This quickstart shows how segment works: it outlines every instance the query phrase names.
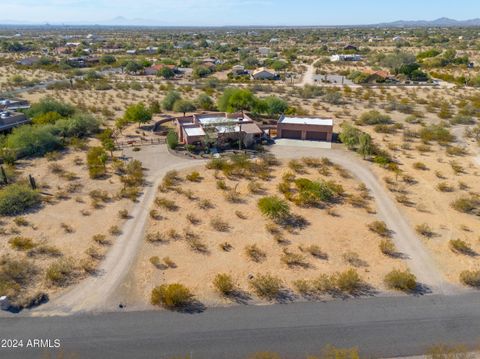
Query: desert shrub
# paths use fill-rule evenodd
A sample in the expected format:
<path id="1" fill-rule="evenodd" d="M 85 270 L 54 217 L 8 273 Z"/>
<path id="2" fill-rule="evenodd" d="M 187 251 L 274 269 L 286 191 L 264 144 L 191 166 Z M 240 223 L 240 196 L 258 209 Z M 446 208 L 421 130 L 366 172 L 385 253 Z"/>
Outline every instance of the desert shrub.
<path id="1" fill-rule="evenodd" d="M 468 243 L 460 239 L 455 239 L 457 240 L 450 240 L 449 242 L 449 246 L 452 251 L 456 253 L 466 254 L 467 255 L 471 255 L 473 252 L 472 248 L 468 245 Z"/>
<path id="2" fill-rule="evenodd" d="M 301 247 L 300 249 L 305 252 L 306 252 L 315 257 L 321 259 L 328 259 L 328 254 L 322 251 L 320 247 L 317 245 L 311 245 L 307 247 Z"/>
<path id="3" fill-rule="evenodd" d="M 157 256 L 153 256 L 149 258 L 150 263 L 151 263 L 154 267 L 159 268 L 162 266 L 162 263 L 159 257 Z"/>
<path id="4" fill-rule="evenodd" d="M 392 122 L 390 117 L 387 115 L 382 114 L 375 110 L 371 110 L 373 111 L 369 111 L 362 114 L 357 122 L 358 124 L 363 125 L 372 125 L 385 124 L 389 124 Z"/>
<path id="5" fill-rule="evenodd" d="M 289 267 L 308 267 L 308 263 L 306 261 L 305 257 L 302 255 L 297 253 L 293 253 L 286 250 L 285 249 L 280 259 L 280 261 Z"/>
<path id="6" fill-rule="evenodd" d="M 355 269 L 348 269 L 347 271 L 341 272 L 337 274 L 335 280 L 337 288 L 342 292 L 344 292 L 352 294 L 356 293 L 361 290 L 364 285 L 364 283 Z"/>
<path id="7" fill-rule="evenodd" d="M 269 300 L 273 300 L 278 298 L 281 295 L 283 287 L 283 283 L 281 279 L 272 275 L 267 273 L 268 274 L 260 274 L 255 277 L 250 281 L 250 285 L 255 294 L 261 298 Z"/>
<path id="8" fill-rule="evenodd" d="M 157 197 L 155 200 L 155 204 L 159 207 L 163 208 L 169 211 L 175 211 L 179 208 L 178 207 L 175 202 L 175 201 L 162 197 Z"/>
<path id="9" fill-rule="evenodd" d="M 364 260 L 361 259 L 358 253 L 352 251 L 348 251 L 342 255 L 343 260 L 347 263 L 355 267 L 363 267 L 367 265 Z"/>
<path id="10" fill-rule="evenodd" d="M 230 225 L 225 221 L 219 217 L 215 217 L 211 219 L 210 223 L 211 227 L 217 231 L 222 232 L 226 232 L 230 229 Z"/>
<path id="11" fill-rule="evenodd" d="M 295 180 L 295 184 L 298 190 L 298 193 L 294 200 L 297 204 L 306 205 L 317 205 L 321 202 L 331 202 L 337 193 L 343 193 L 343 188 L 339 187 L 336 187 L 334 183 L 330 182 L 320 181 L 312 181 L 308 179 L 304 178 L 300 178 Z"/>
<path id="12" fill-rule="evenodd" d="M 451 206 L 456 210 L 463 213 L 472 214 L 478 214 L 479 212 L 480 200 L 478 197 L 474 196 L 468 197 L 464 196 L 457 199 L 453 202 L 452 202 Z"/>
<path id="13" fill-rule="evenodd" d="M 163 263 L 169 268 L 175 268 L 176 266 L 175 262 L 169 257 L 167 256 L 162 259 Z"/>
<path id="14" fill-rule="evenodd" d="M 417 233 L 425 237 L 429 238 L 433 237 L 434 233 L 433 231 L 428 224 L 424 223 L 422 224 L 417 225 L 415 229 L 416 229 Z"/>
<path id="15" fill-rule="evenodd" d="M 207 199 L 203 199 L 198 202 L 198 207 L 201 209 L 205 210 L 209 209 L 214 208 L 214 207 L 213 203 L 209 200 Z"/>
<path id="16" fill-rule="evenodd" d="M 167 172 L 164 177 L 162 183 L 163 186 L 169 189 L 179 184 L 182 180 L 179 176 L 178 172 L 174 170 Z"/>
<path id="17" fill-rule="evenodd" d="M 385 222 L 381 221 L 374 221 L 368 225 L 369 230 L 379 235 L 384 237 L 388 237 L 390 235 L 390 231 L 387 226 Z"/>
<path id="18" fill-rule="evenodd" d="M 424 170 L 422 171 L 428 170 L 428 167 L 422 162 L 416 162 L 413 164 L 413 168 L 419 170 Z"/>
<path id="19" fill-rule="evenodd" d="M 110 242 L 105 235 L 101 234 L 97 234 L 92 237 L 92 239 L 93 241 L 101 245 L 109 245 L 110 243 Z"/>
<path id="20" fill-rule="evenodd" d="M 264 189 L 261 183 L 254 181 L 250 181 L 247 186 L 248 189 L 251 193 L 256 194 L 263 192 Z"/>
<path id="21" fill-rule="evenodd" d="M 380 251 L 384 254 L 388 256 L 395 256 L 396 254 L 396 248 L 394 242 L 390 239 L 383 239 L 380 243 L 379 245 Z"/>
<path id="22" fill-rule="evenodd" d="M 20 183 L 16 183 L 7 186 L 0 190 L 0 215 L 11 216 L 21 214 L 32 208 L 36 207 L 40 204 L 41 200 L 40 194 L 36 191 L 30 188 L 27 184 Z"/>
<path id="23" fill-rule="evenodd" d="M 253 261 L 258 263 L 263 261 L 266 257 L 266 253 L 259 248 L 256 244 L 252 244 L 245 247 L 245 253 L 249 259 Z"/>
<path id="24" fill-rule="evenodd" d="M 186 233 L 185 238 L 187 243 L 190 247 L 193 250 L 200 253 L 206 253 L 208 252 L 208 248 L 206 244 L 196 235 L 192 233 Z"/>
<path id="25" fill-rule="evenodd" d="M 442 192 L 453 192 L 454 190 L 453 186 L 452 186 L 445 182 L 441 182 L 437 185 L 437 189 Z"/>
<path id="26" fill-rule="evenodd" d="M 286 217 L 290 214 L 288 203 L 276 196 L 267 196 L 259 199 L 258 203 L 258 207 L 263 215 L 264 215 L 275 220 L 278 220 Z"/>
<path id="27" fill-rule="evenodd" d="M 167 309 L 179 309 L 183 308 L 187 306 L 191 303 L 194 298 L 194 296 L 189 289 L 185 286 L 179 283 L 174 283 L 172 284 L 164 284 L 156 287 L 152 290 L 151 297 L 151 303 L 154 305 L 158 305 L 162 306 Z"/>
<path id="28" fill-rule="evenodd" d="M 436 125 L 431 125 L 421 129 L 419 134 L 422 141 L 427 142 L 432 141 L 436 141 L 440 143 L 446 143 L 453 142 L 455 138 L 449 131 L 448 129 L 442 126 Z"/>
<path id="29" fill-rule="evenodd" d="M 248 218 L 244 213 L 238 210 L 236 210 L 235 213 L 235 215 L 239 218 L 244 220 Z"/>
<path id="30" fill-rule="evenodd" d="M 331 293 L 335 291 L 336 289 L 336 283 L 335 278 L 334 276 L 330 276 L 326 274 L 321 274 L 319 277 L 315 278 L 312 282 L 312 286 L 314 290 L 320 293 Z"/>
<path id="31" fill-rule="evenodd" d="M 109 228 L 109 233 L 112 235 L 117 236 L 121 234 L 122 234 L 122 230 L 116 225 L 114 225 Z"/>
<path id="32" fill-rule="evenodd" d="M 62 253 L 57 247 L 49 245 L 43 244 L 39 244 L 41 245 L 36 245 L 31 249 L 28 251 L 27 255 L 30 257 L 44 256 L 51 257 L 58 257 L 62 256 Z"/>
<path id="33" fill-rule="evenodd" d="M 186 218 L 191 224 L 196 225 L 200 224 L 201 222 L 201 220 L 196 216 L 192 213 L 190 213 L 186 215 Z"/>
<path id="34" fill-rule="evenodd" d="M 393 270 L 387 274 L 384 279 L 385 284 L 388 288 L 402 291 L 407 292 L 411 292 L 415 290 L 417 285 L 416 279 L 415 275 L 414 275 L 407 270 L 403 271 L 399 270 Z"/>
<path id="35" fill-rule="evenodd" d="M 167 240 L 166 235 L 159 232 L 149 232 L 151 233 L 147 233 L 145 238 L 146 240 L 147 241 L 151 243 L 158 243 L 167 242 Z"/>
<path id="36" fill-rule="evenodd" d="M 15 220 L 14 221 L 15 225 L 19 226 L 23 226 L 24 227 L 29 225 L 30 223 L 23 217 L 17 217 L 13 219 Z"/>
<path id="37" fill-rule="evenodd" d="M 228 187 L 226 183 L 223 179 L 220 179 L 216 181 L 216 185 L 217 189 L 224 190 L 228 190 L 229 187 Z"/>
<path id="38" fill-rule="evenodd" d="M 304 173 L 305 167 L 305 166 L 301 161 L 297 160 L 290 160 L 288 163 L 288 167 L 293 171 L 296 173 Z"/>
<path id="39" fill-rule="evenodd" d="M 464 284 L 473 287 L 477 288 L 480 287 L 480 270 L 471 271 L 467 270 L 460 272 L 460 281 Z"/>
<path id="40" fill-rule="evenodd" d="M 311 283 L 306 280 L 300 279 L 292 282 L 294 289 L 300 294 L 304 296 L 308 296 L 313 294 L 314 290 Z"/>
<path id="41" fill-rule="evenodd" d="M 36 247 L 38 245 L 30 238 L 18 236 L 16 237 L 9 239 L 9 243 L 13 249 L 21 251 L 27 251 L 32 249 Z"/>
<path id="42" fill-rule="evenodd" d="M 213 285 L 216 290 L 222 295 L 224 296 L 228 296 L 234 293 L 236 288 L 236 285 L 231 275 L 224 273 L 218 273 L 213 280 Z"/>
<path id="43" fill-rule="evenodd" d="M 46 273 L 46 278 L 48 283 L 55 286 L 65 286 L 69 284 L 73 280 L 75 276 L 75 272 L 76 268 L 72 260 L 70 259 L 62 259 L 53 263 L 47 268 Z"/>
<path id="44" fill-rule="evenodd" d="M 124 219 L 128 219 L 129 217 L 129 215 L 128 210 L 124 209 L 123 210 L 119 210 L 118 214 L 119 218 Z"/>
<path id="45" fill-rule="evenodd" d="M 20 291 L 28 285 L 28 283 L 33 281 L 39 269 L 31 262 L 25 259 L 18 260 L 3 256 L 0 260 L 0 292 L 6 295 L 15 297 Z"/>
<path id="46" fill-rule="evenodd" d="M 40 156 L 58 149 L 62 147 L 62 144 L 60 138 L 56 136 L 52 125 L 25 125 L 13 129 L 12 133 L 5 139 L 5 148 L 15 151 L 17 157 L 24 156 Z"/>
<path id="47" fill-rule="evenodd" d="M 191 173 L 186 176 L 186 178 L 188 181 L 195 182 L 200 182 L 201 178 L 201 176 L 199 172 L 197 171 L 192 171 Z"/>

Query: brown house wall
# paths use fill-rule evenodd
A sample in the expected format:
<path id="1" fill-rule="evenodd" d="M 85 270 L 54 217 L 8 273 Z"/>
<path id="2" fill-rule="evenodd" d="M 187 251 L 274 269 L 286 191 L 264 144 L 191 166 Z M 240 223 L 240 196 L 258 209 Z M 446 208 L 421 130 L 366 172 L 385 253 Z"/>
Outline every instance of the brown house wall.
<path id="1" fill-rule="evenodd" d="M 282 131 L 285 130 L 301 131 L 302 134 L 300 139 L 305 140 L 307 137 L 307 132 L 326 132 L 326 141 L 332 142 L 333 132 L 333 126 L 314 125 L 298 124 L 291 124 L 279 123 L 277 126 L 277 137 L 282 138 Z"/>

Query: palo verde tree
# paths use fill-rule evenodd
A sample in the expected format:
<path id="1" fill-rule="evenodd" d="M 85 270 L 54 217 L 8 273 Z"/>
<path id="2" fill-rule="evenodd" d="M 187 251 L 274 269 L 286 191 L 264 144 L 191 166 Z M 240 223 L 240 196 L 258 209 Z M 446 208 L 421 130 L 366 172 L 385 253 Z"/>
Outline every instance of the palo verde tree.
<path id="1" fill-rule="evenodd" d="M 127 121 L 132 122 L 138 123 L 139 125 L 145 123 L 149 122 L 152 118 L 152 114 L 148 108 L 147 108 L 143 102 L 139 102 L 141 103 L 131 105 L 127 108 L 124 116 Z"/>

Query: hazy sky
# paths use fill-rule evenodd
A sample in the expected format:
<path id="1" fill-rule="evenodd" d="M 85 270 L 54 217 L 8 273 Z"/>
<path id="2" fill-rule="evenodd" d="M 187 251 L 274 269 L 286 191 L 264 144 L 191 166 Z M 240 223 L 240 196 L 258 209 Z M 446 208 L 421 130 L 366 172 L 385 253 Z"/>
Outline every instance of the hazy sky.
<path id="1" fill-rule="evenodd" d="M 480 0 L 402 0 L 398 1 L 384 0 L 0 0 L 0 20 L 59 23 L 64 22 L 102 22 L 120 16 L 130 19 L 136 18 L 153 20 L 159 25 L 317 25 L 366 24 L 399 20 L 414 20 L 423 19 L 430 20 L 444 16 L 461 20 L 480 17 Z"/>

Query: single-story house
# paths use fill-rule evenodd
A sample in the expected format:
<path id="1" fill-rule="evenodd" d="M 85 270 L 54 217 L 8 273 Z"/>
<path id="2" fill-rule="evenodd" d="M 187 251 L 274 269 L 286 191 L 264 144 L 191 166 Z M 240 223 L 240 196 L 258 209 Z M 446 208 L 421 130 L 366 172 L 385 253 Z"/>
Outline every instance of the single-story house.
<path id="1" fill-rule="evenodd" d="M 259 54 L 263 56 L 268 56 L 270 53 L 271 49 L 267 47 L 260 47 L 258 50 Z"/>
<path id="2" fill-rule="evenodd" d="M 324 141 L 332 142 L 333 133 L 333 119 L 328 119 L 313 117 L 293 117 L 282 115 L 277 124 L 277 137 L 282 138 L 303 140 Z"/>
<path id="3" fill-rule="evenodd" d="M 267 69 L 263 67 L 257 69 L 252 72 L 252 78 L 256 80 L 273 80 L 278 79 L 278 76 L 276 72 L 272 70 Z"/>
<path id="4" fill-rule="evenodd" d="M 330 61 L 332 62 L 347 61 L 361 61 L 362 59 L 361 55 L 353 54 L 335 54 L 330 57 Z"/>
<path id="5" fill-rule="evenodd" d="M 19 113 L 8 111 L 0 111 L 0 131 L 5 131 L 17 126 L 27 123 L 31 121 L 22 113 Z"/>
<path id="6" fill-rule="evenodd" d="M 235 65 L 231 67 L 233 68 L 232 69 L 231 73 L 235 76 L 243 75 L 248 73 L 243 65 Z"/>
<path id="7" fill-rule="evenodd" d="M 79 57 L 73 57 L 68 59 L 67 62 L 70 66 L 75 67 L 88 67 L 93 66 L 99 63 L 100 63 L 100 58 L 92 56 L 83 56 Z"/>
<path id="8" fill-rule="evenodd" d="M 249 147 L 259 140 L 263 132 L 259 127 L 248 115 L 239 113 L 238 114 L 218 113 L 207 113 L 203 114 L 195 114 L 191 116 L 177 118 L 176 121 L 177 132 L 180 143 L 191 145 L 199 144 L 204 145 L 208 140 L 212 140 L 219 144 L 231 142 L 241 139 L 245 147 Z"/>
<path id="9" fill-rule="evenodd" d="M 144 70 L 144 74 L 147 75 L 151 76 L 155 75 L 161 70 L 164 68 L 170 68 L 173 72 L 177 72 L 178 68 L 174 65 L 158 64 L 147 67 Z"/>
<path id="10" fill-rule="evenodd" d="M 26 109 L 30 108 L 30 104 L 27 100 L 15 99 L 10 99 L 0 98 L 0 111 L 8 111 L 6 110 L 15 111 L 21 109 Z"/>

